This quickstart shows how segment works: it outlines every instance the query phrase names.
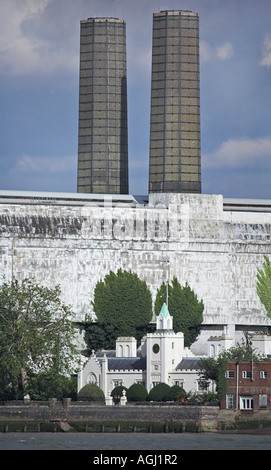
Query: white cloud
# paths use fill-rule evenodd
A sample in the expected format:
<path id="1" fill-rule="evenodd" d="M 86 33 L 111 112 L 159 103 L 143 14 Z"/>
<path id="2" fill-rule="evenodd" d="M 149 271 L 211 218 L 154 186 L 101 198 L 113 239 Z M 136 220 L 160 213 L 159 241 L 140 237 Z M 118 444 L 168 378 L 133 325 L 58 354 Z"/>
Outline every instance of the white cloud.
<path id="1" fill-rule="evenodd" d="M 225 44 L 221 46 L 216 49 L 216 54 L 219 59 L 224 60 L 231 58 L 233 55 L 233 47 L 231 43 L 225 43 Z"/>
<path id="2" fill-rule="evenodd" d="M 65 172 L 74 170 L 77 161 L 77 157 L 72 156 L 56 157 L 35 157 L 27 155 L 23 155 L 23 156 L 17 159 L 15 166 L 15 171 L 21 173 L 48 173 Z"/>
<path id="3" fill-rule="evenodd" d="M 56 47 L 53 41 L 39 37 L 37 32 L 31 29 L 31 20 L 42 21 L 42 15 L 49 6 L 53 4 L 56 0 L 1 0 L 0 5 L 0 73 L 8 75 L 26 75 L 34 72 L 50 73 L 56 69 L 65 68 L 78 68 L 77 58 L 73 57 L 69 51 Z"/>
<path id="4" fill-rule="evenodd" d="M 260 65 L 270 67 L 271 65 L 271 38 L 270 36 L 266 36 L 265 41 L 264 39 L 262 54 L 262 58 L 259 63 Z"/>
<path id="5" fill-rule="evenodd" d="M 218 47 L 216 47 L 209 45 L 206 41 L 202 40 L 201 42 L 200 40 L 200 53 L 201 61 L 203 62 L 207 62 L 215 60 L 224 60 L 229 59 L 233 56 L 234 52 L 232 44 L 228 42 Z"/>
<path id="6" fill-rule="evenodd" d="M 254 166 L 261 167 L 270 167 L 271 157 L 271 135 L 264 138 L 252 139 L 230 139 L 222 143 L 218 149 L 212 153 L 203 156 L 203 165 L 207 168 L 211 169 L 226 168 L 238 169 L 243 168 L 250 168 Z"/>

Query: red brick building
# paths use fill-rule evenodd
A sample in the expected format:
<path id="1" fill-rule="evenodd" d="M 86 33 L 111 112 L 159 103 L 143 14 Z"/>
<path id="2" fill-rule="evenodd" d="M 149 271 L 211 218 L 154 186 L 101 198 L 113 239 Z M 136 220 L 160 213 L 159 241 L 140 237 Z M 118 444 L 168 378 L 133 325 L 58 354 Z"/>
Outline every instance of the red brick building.
<path id="1" fill-rule="evenodd" d="M 227 392 L 221 403 L 221 409 L 228 409 L 239 410 L 245 414 L 251 414 L 257 410 L 271 410 L 271 360 L 265 361 L 250 361 L 228 362 L 227 366 L 226 375 L 228 382 L 228 387 Z"/>

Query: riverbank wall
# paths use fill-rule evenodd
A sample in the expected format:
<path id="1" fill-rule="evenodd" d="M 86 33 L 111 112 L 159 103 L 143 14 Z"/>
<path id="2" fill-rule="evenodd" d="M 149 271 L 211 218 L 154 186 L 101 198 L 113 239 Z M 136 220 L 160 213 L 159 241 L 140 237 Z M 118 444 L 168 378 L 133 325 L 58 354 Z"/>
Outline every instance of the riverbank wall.
<path id="1" fill-rule="evenodd" d="M 89 405 L 72 403 L 68 400 L 61 401 L 51 400 L 47 405 L 27 404 L 5 405 L 0 406 L 0 432 L 26 432 L 43 431 L 86 432 L 210 432 L 246 429 L 254 430 L 271 428 L 271 416 L 270 412 L 242 415 L 239 411 L 229 410 L 225 411 L 216 406 L 186 406 L 164 405 L 146 405 L 106 406 L 102 404 Z"/>

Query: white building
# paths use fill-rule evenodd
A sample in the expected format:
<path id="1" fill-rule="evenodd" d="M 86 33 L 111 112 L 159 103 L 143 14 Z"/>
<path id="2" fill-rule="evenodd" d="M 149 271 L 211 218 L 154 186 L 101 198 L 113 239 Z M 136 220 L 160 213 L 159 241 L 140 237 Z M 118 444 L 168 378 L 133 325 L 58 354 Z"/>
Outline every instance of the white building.
<path id="1" fill-rule="evenodd" d="M 184 347 L 184 336 L 182 332 L 175 333 L 173 329 L 173 318 L 170 314 L 165 303 L 156 319 L 156 330 L 152 333 L 147 334 L 143 339 L 139 348 L 136 347 L 136 339 L 132 337 L 117 337 L 115 350 L 103 350 L 96 354 L 94 350 L 78 376 L 78 391 L 88 383 L 95 383 L 103 390 L 105 397 L 109 396 L 114 388 L 121 385 L 128 388 L 135 383 L 139 383 L 145 386 L 148 392 L 156 385 L 163 382 L 171 386 L 176 385 L 182 386 L 186 392 L 201 392 L 201 387 L 198 373 L 199 371 L 198 362 L 201 357 L 195 357 L 190 349 Z M 230 329 L 227 325 L 220 336 L 210 336 L 207 342 L 208 355 L 202 357 L 216 357 L 223 351 L 235 346 L 234 340 L 230 333 Z M 266 356 L 271 356 L 271 337 L 264 334 L 251 335 L 251 345 L 253 349 L 258 351 L 259 355 Z M 210 390 L 213 390 L 213 384 L 210 384 Z"/>
<path id="2" fill-rule="evenodd" d="M 197 373 L 197 363 L 199 358 L 193 356 L 193 354 L 189 349 L 184 347 L 184 337 L 182 332 L 176 333 L 173 330 L 173 318 L 170 314 L 166 305 L 164 303 L 160 313 L 156 318 L 156 328 L 155 332 L 147 334 L 143 339 L 139 348 L 137 350 L 135 338 L 129 337 L 121 337 L 116 340 L 116 349 L 112 351 L 103 350 L 96 354 L 93 350 L 91 357 L 86 362 L 78 377 L 78 391 L 86 384 L 90 382 L 95 383 L 102 389 L 106 398 L 116 386 L 122 385 L 128 388 L 135 383 L 143 384 L 149 392 L 152 387 L 161 382 L 167 383 L 171 386 L 176 384 L 182 386 L 187 391 L 199 391 L 199 377 Z"/>

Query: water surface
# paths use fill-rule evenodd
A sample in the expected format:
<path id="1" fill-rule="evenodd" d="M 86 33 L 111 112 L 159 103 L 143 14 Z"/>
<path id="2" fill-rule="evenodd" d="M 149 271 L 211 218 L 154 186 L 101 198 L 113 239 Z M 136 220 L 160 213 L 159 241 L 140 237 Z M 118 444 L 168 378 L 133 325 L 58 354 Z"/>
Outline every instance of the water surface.
<path id="1" fill-rule="evenodd" d="M 167 434 L 137 433 L 48 433 L 0 433 L 0 450 L 105 450 L 109 451 L 124 450 L 153 450 L 158 452 L 164 450 L 174 450 L 178 451 L 185 450 L 271 450 L 271 435 L 230 434 L 216 433 L 180 433 L 176 434 L 172 433 Z"/>

